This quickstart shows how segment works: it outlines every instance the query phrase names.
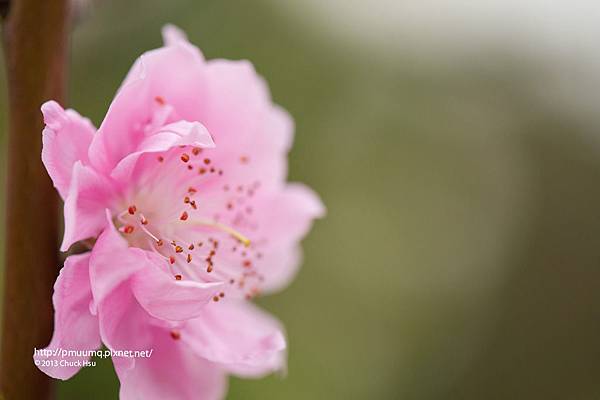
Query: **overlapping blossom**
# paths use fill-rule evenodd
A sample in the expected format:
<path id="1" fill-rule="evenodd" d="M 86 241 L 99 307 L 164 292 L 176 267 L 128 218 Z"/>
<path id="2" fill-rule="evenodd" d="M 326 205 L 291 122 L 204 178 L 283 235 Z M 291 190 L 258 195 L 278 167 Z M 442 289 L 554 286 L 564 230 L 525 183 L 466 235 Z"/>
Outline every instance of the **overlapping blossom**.
<path id="1" fill-rule="evenodd" d="M 248 301 L 255 296 L 282 288 L 293 278 L 300 261 L 299 240 L 307 233 L 313 220 L 325 213 L 319 198 L 303 185 L 286 183 L 287 154 L 292 142 L 293 124 L 286 112 L 272 103 L 267 86 L 247 61 L 206 60 L 176 27 L 166 26 L 163 33 L 166 46 L 143 54 L 135 63 L 115 97 L 99 129 L 72 110 L 65 110 L 53 100 L 44 104 L 43 161 L 64 202 L 65 232 L 61 250 L 67 251 L 73 243 L 84 240 L 92 246 L 89 252 L 68 257 L 54 287 L 55 331 L 48 349 L 97 350 L 103 343 L 109 350 L 153 350 L 151 358 L 112 357 L 121 385 L 121 399 L 216 399 L 224 397 L 227 374 L 253 378 L 284 368 L 286 343 L 280 323 Z M 41 369 L 50 376 L 66 380 L 79 371 L 77 364 L 52 363 L 52 356 L 35 355 Z"/>

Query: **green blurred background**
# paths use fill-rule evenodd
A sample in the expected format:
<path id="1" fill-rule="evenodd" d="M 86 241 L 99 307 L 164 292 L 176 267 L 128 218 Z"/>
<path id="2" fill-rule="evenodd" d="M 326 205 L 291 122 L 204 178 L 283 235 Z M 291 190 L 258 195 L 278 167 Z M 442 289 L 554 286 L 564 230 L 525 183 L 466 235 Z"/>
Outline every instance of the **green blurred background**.
<path id="1" fill-rule="evenodd" d="M 135 58 L 145 50 L 160 46 L 160 27 L 169 21 L 181 27 L 208 58 L 250 59 L 270 84 L 274 100 L 291 112 L 296 122 L 296 143 L 290 155 L 290 179 L 309 183 L 321 196 L 329 211 L 304 242 L 305 263 L 298 277 L 286 291 L 258 301 L 285 323 L 289 338 L 289 376 L 256 381 L 231 379 L 228 399 L 600 399 L 600 184 L 599 121 L 582 120 L 572 109 L 547 99 L 530 84 L 539 81 L 539 67 L 529 59 L 504 51 L 484 50 L 475 57 L 459 57 L 451 52 L 428 58 L 415 50 L 398 51 L 397 36 L 380 43 L 384 52 L 343 40 L 332 30 L 315 28 L 308 14 L 285 11 L 293 2 L 192 0 L 104 1 L 97 2 L 84 14 L 73 33 L 68 104 L 99 124 L 115 91 Z M 118 383 L 110 362 L 100 361 L 99 367 L 82 370 L 76 377 L 59 385 L 59 399 L 105 399 L 117 397 Z M 6 98 L 4 81 L 0 79 L 0 149 L 5 152 Z"/>

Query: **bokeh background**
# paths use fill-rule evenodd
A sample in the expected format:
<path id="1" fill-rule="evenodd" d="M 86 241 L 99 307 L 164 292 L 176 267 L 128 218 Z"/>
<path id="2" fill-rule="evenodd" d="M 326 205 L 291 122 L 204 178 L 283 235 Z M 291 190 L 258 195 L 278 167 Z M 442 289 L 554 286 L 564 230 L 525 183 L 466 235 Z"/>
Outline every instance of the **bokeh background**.
<path id="1" fill-rule="evenodd" d="M 296 140 L 290 156 L 290 179 L 309 183 L 322 197 L 329 211 L 304 242 L 305 264 L 295 282 L 286 291 L 258 301 L 285 323 L 289 338 L 289 376 L 253 381 L 231 379 L 228 399 L 559 399 L 600 400 L 600 44 L 600 6 L 593 1 L 491 0 L 402 0 L 216 1 L 104 0 L 83 4 L 72 38 L 69 105 L 99 124 L 111 99 L 133 60 L 144 51 L 161 45 L 160 27 L 167 22 L 178 24 L 209 58 L 250 59 L 270 84 L 274 100 L 289 110 L 296 120 Z M 82 370 L 74 379 L 59 384 L 58 399 L 105 399 L 117 397 L 118 383 L 110 362 L 99 360 L 99 367 Z M 0 148 L 5 161 L 6 95 L 3 74 L 0 80 Z"/>

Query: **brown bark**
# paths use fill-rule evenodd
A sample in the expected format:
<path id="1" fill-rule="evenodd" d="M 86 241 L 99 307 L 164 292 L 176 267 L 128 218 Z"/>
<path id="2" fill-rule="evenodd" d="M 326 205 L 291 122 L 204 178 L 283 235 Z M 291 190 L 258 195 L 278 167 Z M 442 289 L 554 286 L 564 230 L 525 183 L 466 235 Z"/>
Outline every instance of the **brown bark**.
<path id="1" fill-rule="evenodd" d="M 47 399 L 52 397 L 52 381 L 34 366 L 32 358 L 34 347 L 41 348 L 47 345 L 51 336 L 53 323 L 51 297 L 53 284 L 58 271 L 57 243 L 58 225 L 58 198 L 40 159 L 42 122 L 40 104 L 49 99 L 64 100 L 68 20 L 68 0 L 12 0 L 3 24 L 3 37 L 8 87 L 8 115 L 9 123 L 7 157 L 6 262 L 5 267 L 2 334 L 0 353 L 0 394 L 7 400 Z"/>

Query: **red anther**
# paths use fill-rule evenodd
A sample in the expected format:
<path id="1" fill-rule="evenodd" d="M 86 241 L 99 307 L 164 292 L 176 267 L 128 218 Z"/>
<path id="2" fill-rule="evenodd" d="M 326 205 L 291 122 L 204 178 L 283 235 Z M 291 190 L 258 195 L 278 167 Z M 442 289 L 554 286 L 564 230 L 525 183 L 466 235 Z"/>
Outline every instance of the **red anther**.
<path id="1" fill-rule="evenodd" d="M 179 340 L 181 336 L 180 332 L 176 330 L 172 330 L 170 333 L 171 337 L 175 340 Z"/>
<path id="2" fill-rule="evenodd" d="M 157 96 L 156 95 L 155 100 L 159 105 L 165 105 L 166 103 L 163 97 L 159 96 Z"/>
<path id="3" fill-rule="evenodd" d="M 201 149 L 197 147 L 194 147 L 192 150 L 193 155 L 197 155 L 201 153 Z"/>
<path id="4" fill-rule="evenodd" d="M 180 217 L 180 220 L 184 221 L 188 219 L 188 215 L 186 211 L 182 212 L 182 213 Z"/>
<path id="5" fill-rule="evenodd" d="M 214 302 L 218 302 L 219 300 L 219 296 L 215 295 L 213 298 L 213 300 Z"/>
<path id="6" fill-rule="evenodd" d="M 184 203 L 186 204 L 190 203 L 190 197 L 186 196 L 184 198 Z"/>
<path id="7" fill-rule="evenodd" d="M 191 263 L 192 259 L 192 258 L 191 254 L 187 254 L 187 260 L 186 258 L 187 263 Z"/>
<path id="8" fill-rule="evenodd" d="M 193 187 L 189 187 L 188 189 L 188 193 L 192 194 L 197 192 L 197 190 Z"/>
<path id="9" fill-rule="evenodd" d="M 156 242 L 157 246 L 162 246 L 164 243 L 162 239 L 160 239 Z"/>
<path id="10" fill-rule="evenodd" d="M 141 219 L 141 224 L 143 225 L 147 225 L 148 223 L 148 221 L 145 217 Z"/>
<path id="11" fill-rule="evenodd" d="M 198 174 L 202 174 L 201 175 L 206 173 L 206 169 L 201 167 L 202 168 L 199 168 L 198 172 L 200 173 Z"/>
<path id="12" fill-rule="evenodd" d="M 175 258 L 172 256 L 170 256 L 169 259 L 170 264 L 174 264 L 175 262 Z"/>
<path id="13" fill-rule="evenodd" d="M 158 156 L 157 159 L 159 162 L 163 162 L 164 161 L 164 157 L 160 156 Z"/>
<path id="14" fill-rule="evenodd" d="M 190 244 L 188 248 L 190 250 L 194 250 L 194 244 Z"/>
<path id="15" fill-rule="evenodd" d="M 243 265 L 243 267 L 248 268 L 249 268 L 253 265 L 252 264 L 250 260 L 244 260 Z"/>
<path id="16" fill-rule="evenodd" d="M 134 227 L 130 225 L 126 225 L 123 230 L 125 234 L 130 234 L 134 231 Z"/>
<path id="17" fill-rule="evenodd" d="M 175 275 L 175 279 L 179 281 L 183 278 L 182 277 L 180 274 L 176 274 L 178 275 Z"/>
<path id="18" fill-rule="evenodd" d="M 190 157 L 187 153 L 183 153 L 180 158 L 181 158 L 182 161 L 187 163 L 189 161 Z"/>
<path id="19" fill-rule="evenodd" d="M 134 215 L 137 210 L 136 206 L 134 205 L 132 205 L 128 207 L 128 213 L 132 215 Z"/>
<path id="20" fill-rule="evenodd" d="M 206 158 L 203 160 L 206 165 L 210 164 L 211 160 L 208 158 Z"/>
<path id="21" fill-rule="evenodd" d="M 181 246 L 177 245 L 175 248 L 176 253 L 180 253 L 183 252 L 183 248 Z"/>
<path id="22" fill-rule="evenodd" d="M 192 200 L 190 203 L 191 206 L 195 211 L 197 208 L 196 202 Z"/>

